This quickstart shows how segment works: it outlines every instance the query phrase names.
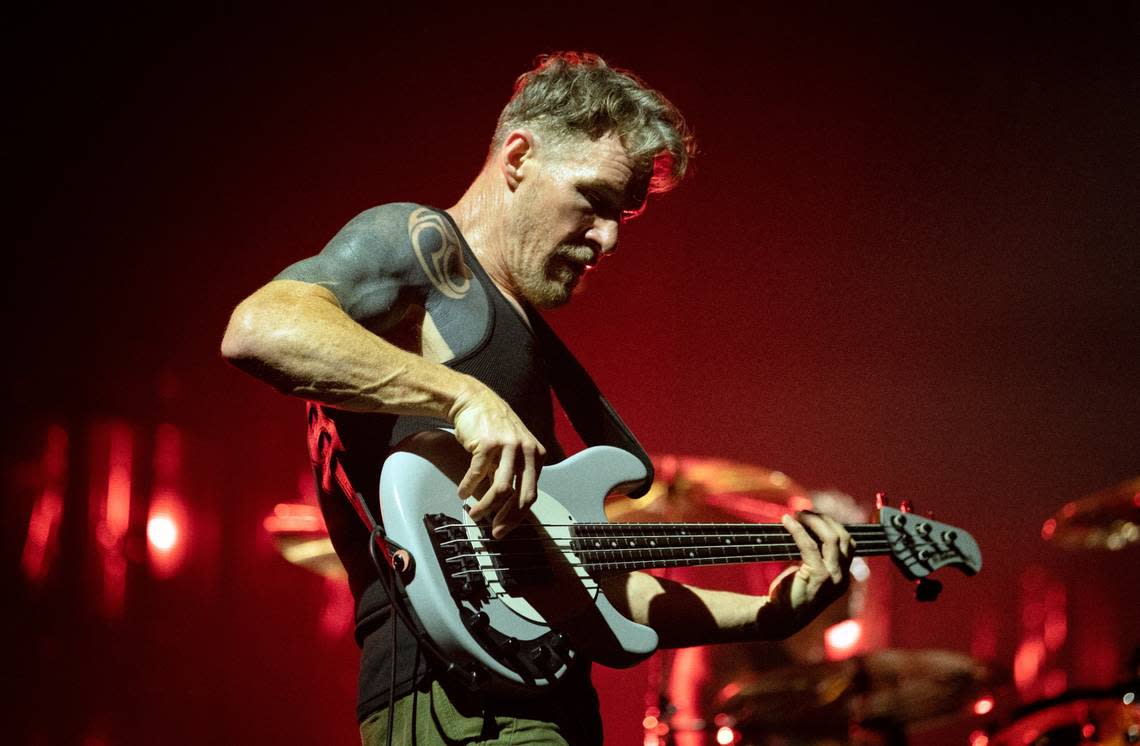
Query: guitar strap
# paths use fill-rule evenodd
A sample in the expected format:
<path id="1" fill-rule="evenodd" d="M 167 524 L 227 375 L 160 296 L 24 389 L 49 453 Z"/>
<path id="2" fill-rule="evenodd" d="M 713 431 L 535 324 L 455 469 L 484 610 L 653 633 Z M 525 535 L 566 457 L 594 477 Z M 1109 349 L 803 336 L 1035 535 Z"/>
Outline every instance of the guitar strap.
<path id="1" fill-rule="evenodd" d="M 650 489 L 654 476 L 654 467 L 647 453 L 584 368 L 543 318 L 537 313 L 528 308 L 527 315 L 540 345 L 551 385 L 562 407 L 575 430 L 587 446 L 608 445 L 626 450 L 638 458 L 647 470 L 647 476 L 626 494 L 632 498 L 641 497 Z"/>
<path id="2" fill-rule="evenodd" d="M 345 451 L 334 422 L 316 402 L 309 401 L 307 405 L 308 433 L 308 446 L 310 459 L 321 488 L 326 494 L 335 494 L 334 484 L 351 505 L 368 531 L 376 531 L 379 525 L 369 509 L 362 494 L 354 489 L 341 461 L 341 456 Z M 386 541 L 376 541 L 389 567 L 393 560 L 391 550 Z"/>
<path id="3" fill-rule="evenodd" d="M 370 531 L 369 546 L 378 576 L 391 602 L 391 608 L 412 634 L 421 648 L 430 652 L 443 667 L 444 672 L 472 691 L 478 688 L 480 681 L 476 673 L 453 662 L 424 632 L 417 619 L 413 619 L 406 604 L 399 602 L 401 595 L 405 593 L 400 573 L 404 568 L 397 563 L 397 557 L 382 527 L 370 511 L 362 494 L 354 489 L 341 461 L 344 449 L 334 422 L 317 403 L 309 401 L 307 405 L 308 425 L 308 443 L 312 464 L 321 489 L 332 495 L 336 487 L 352 506 L 360 519 Z M 396 628 L 393 627 L 393 655 L 395 650 Z M 377 549 L 383 561 L 376 554 Z"/>

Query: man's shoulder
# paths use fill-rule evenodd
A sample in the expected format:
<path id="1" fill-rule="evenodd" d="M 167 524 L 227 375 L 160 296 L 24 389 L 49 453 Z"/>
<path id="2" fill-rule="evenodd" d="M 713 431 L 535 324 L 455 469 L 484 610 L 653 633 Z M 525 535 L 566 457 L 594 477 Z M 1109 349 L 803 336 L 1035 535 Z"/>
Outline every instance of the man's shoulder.
<path id="1" fill-rule="evenodd" d="M 391 250 L 410 249 L 412 254 L 418 254 L 425 250 L 437 250 L 442 245 L 452 245 L 458 248 L 461 242 L 457 231 L 445 211 L 430 206 L 412 202 L 393 202 L 379 205 L 363 210 L 349 221 L 335 239 L 361 241 L 387 247 Z"/>
<path id="2" fill-rule="evenodd" d="M 350 220 L 348 225 L 361 224 L 371 224 L 377 227 L 401 228 L 406 231 L 413 217 L 422 214 L 441 216 L 442 211 L 430 206 L 412 202 L 390 202 L 367 208 L 359 213 Z"/>
<path id="3" fill-rule="evenodd" d="M 350 220 L 326 248 L 327 253 L 354 263 L 368 274 L 378 272 L 384 276 L 397 279 L 403 284 L 436 291 L 447 298 L 456 299 L 463 297 L 473 278 L 464 256 L 463 241 L 450 217 L 443 210 L 413 202 L 391 202 L 366 209 Z"/>

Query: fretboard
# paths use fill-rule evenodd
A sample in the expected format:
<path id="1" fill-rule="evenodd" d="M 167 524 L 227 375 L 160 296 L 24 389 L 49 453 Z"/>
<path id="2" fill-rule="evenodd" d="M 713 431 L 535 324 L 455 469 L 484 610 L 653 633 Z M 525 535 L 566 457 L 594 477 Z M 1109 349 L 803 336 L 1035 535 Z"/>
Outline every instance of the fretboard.
<path id="1" fill-rule="evenodd" d="M 683 566 L 798 560 L 800 552 L 793 538 L 781 524 L 651 523 L 580 523 L 573 526 L 570 547 L 582 564 L 594 571 L 622 572 Z M 876 556 L 892 553 L 884 528 L 877 524 L 856 524 L 845 526 L 855 541 L 855 556 Z"/>

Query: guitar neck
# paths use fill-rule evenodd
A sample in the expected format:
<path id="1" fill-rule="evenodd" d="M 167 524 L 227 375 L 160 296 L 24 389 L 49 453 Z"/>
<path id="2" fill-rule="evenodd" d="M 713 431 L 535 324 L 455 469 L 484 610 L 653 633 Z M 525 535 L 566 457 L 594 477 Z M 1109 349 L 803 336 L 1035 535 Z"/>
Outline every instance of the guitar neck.
<path id="1" fill-rule="evenodd" d="M 572 528 L 571 549 L 583 564 L 595 572 L 624 572 L 685 566 L 798 560 L 801 555 L 793 538 L 782 524 L 650 523 L 579 523 Z M 891 554 L 891 546 L 884 528 L 878 524 L 855 524 L 845 526 L 855 541 L 855 555 L 865 557 Z"/>

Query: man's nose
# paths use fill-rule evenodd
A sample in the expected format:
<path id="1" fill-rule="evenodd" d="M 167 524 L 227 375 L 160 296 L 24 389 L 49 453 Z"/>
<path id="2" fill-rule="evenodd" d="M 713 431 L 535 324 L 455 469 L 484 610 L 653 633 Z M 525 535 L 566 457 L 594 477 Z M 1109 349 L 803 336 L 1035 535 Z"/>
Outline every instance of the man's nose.
<path id="1" fill-rule="evenodd" d="M 600 250 L 601 255 L 608 255 L 616 249 L 619 230 L 619 221 L 597 217 L 593 226 L 586 234 L 586 238 L 597 244 Z"/>

